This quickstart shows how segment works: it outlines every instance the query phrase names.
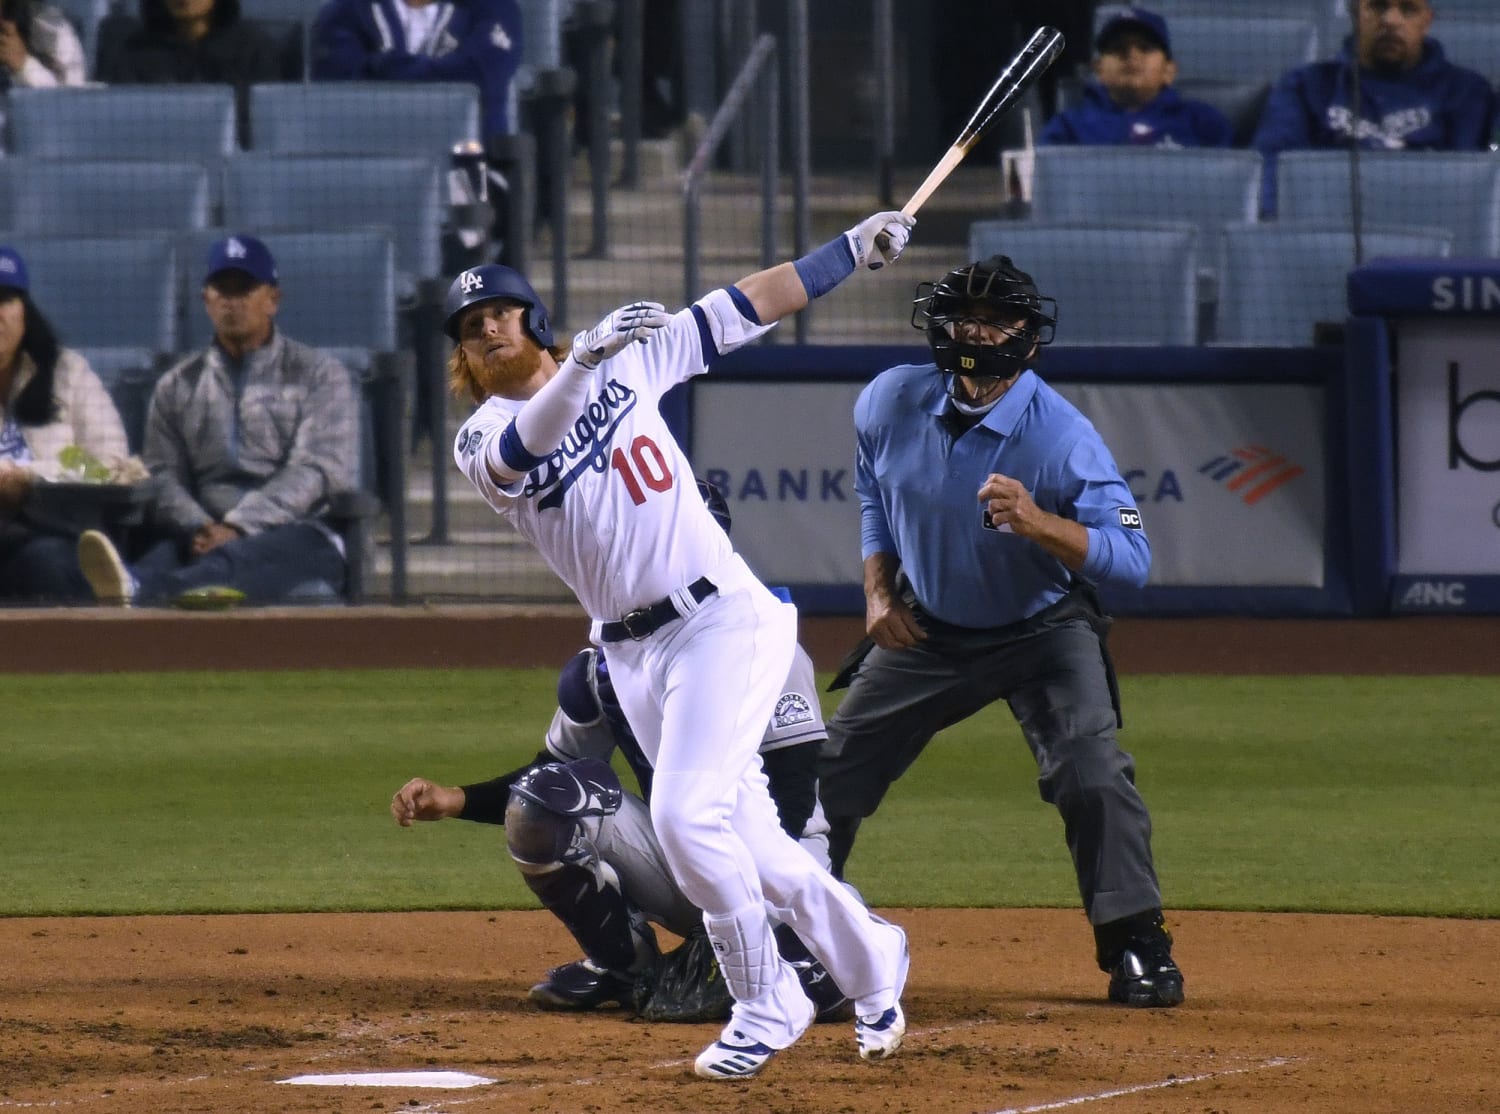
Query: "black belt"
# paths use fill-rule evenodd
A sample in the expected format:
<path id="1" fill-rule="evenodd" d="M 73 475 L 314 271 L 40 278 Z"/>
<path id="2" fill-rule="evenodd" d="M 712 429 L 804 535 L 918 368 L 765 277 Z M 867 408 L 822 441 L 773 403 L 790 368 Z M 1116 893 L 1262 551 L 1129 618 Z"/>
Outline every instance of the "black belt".
<path id="1" fill-rule="evenodd" d="M 627 613 L 620 620 L 602 623 L 600 637 L 603 642 L 617 642 L 629 639 L 640 640 L 649 636 L 667 624 L 681 617 L 680 613 L 670 597 Z M 707 577 L 701 577 L 686 588 L 695 601 L 702 602 L 718 589 Z"/>

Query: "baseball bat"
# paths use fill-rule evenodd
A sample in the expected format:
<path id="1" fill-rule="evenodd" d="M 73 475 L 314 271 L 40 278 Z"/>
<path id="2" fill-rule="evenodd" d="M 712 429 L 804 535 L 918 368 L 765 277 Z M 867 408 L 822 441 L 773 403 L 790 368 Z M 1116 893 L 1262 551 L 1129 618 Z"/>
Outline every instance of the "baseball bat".
<path id="1" fill-rule="evenodd" d="M 1024 46 L 1007 63 L 994 83 L 983 97 L 959 135 L 902 208 L 904 214 L 912 217 L 959 164 L 990 127 L 1017 103 L 1059 56 L 1065 45 L 1065 38 L 1059 30 L 1044 26 L 1038 28 Z M 877 235 L 878 246 L 883 249 L 886 245 L 885 233 Z"/>

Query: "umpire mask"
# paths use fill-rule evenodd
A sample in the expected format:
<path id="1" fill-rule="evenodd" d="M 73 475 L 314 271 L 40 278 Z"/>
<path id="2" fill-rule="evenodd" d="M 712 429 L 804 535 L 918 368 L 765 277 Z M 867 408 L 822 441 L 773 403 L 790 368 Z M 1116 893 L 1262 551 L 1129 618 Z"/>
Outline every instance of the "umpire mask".
<path id="1" fill-rule="evenodd" d="M 1017 268 L 1008 257 L 997 255 L 952 271 L 936 282 L 922 282 L 917 287 L 912 318 L 912 326 L 925 331 L 937 367 L 946 376 L 949 396 L 954 394 L 956 378 L 1008 380 L 1039 359 L 1039 348 L 1053 341 L 1057 316 L 1056 299 L 1040 296 L 1031 276 Z M 959 337 L 964 324 L 972 321 L 1001 330 L 1006 339 L 998 343 L 969 343 Z"/>

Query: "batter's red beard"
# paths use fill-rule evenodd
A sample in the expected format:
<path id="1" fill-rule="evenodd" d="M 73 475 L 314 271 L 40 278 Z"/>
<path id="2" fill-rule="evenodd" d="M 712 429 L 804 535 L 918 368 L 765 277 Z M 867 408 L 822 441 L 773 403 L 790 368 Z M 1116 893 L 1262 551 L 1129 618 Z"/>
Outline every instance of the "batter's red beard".
<path id="1" fill-rule="evenodd" d="M 487 355 L 483 366 L 476 376 L 486 393 L 506 396 L 529 381 L 541 371 L 543 366 L 541 348 L 531 345 L 523 345 L 520 349 L 511 353 L 495 352 Z"/>

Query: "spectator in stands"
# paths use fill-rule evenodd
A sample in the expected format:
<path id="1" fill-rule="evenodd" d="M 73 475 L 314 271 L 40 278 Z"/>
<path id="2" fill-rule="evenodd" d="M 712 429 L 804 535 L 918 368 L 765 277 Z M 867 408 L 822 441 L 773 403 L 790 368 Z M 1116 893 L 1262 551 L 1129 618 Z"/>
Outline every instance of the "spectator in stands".
<path id="1" fill-rule="evenodd" d="M 113 471 L 127 466 L 128 451 L 126 434 L 118 412 L 102 383 L 79 353 L 61 346 L 51 323 L 31 299 L 28 272 L 22 256 L 12 248 L 0 245 L 0 600 L 11 602 L 55 602 L 87 600 L 92 597 L 72 555 L 79 531 L 65 522 L 43 521 L 27 503 L 36 481 L 61 478 L 63 471 L 62 453 L 72 445 L 86 451 L 100 465 Z"/>
<path id="2" fill-rule="evenodd" d="M 480 88 L 485 136 L 508 135 L 514 130 L 512 85 L 522 55 L 521 18 L 517 0 L 327 0 L 317 13 L 312 32 L 312 77 L 316 80 L 369 80 L 471 82 Z"/>
<path id="3" fill-rule="evenodd" d="M 1281 150 L 1348 147 L 1352 142 L 1371 150 L 1487 150 L 1497 124 L 1497 95 L 1482 75 L 1449 62 L 1440 43 L 1428 35 L 1434 14 L 1429 0 L 1349 0 L 1356 32 L 1346 40 L 1339 57 L 1296 68 L 1280 78 L 1267 103 L 1252 144 L 1266 157 L 1262 207 L 1265 216 L 1275 213 L 1275 161 Z"/>
<path id="4" fill-rule="evenodd" d="M 1160 14 L 1141 8 L 1123 8 L 1103 24 L 1095 40 L 1097 54 L 1093 64 L 1095 80 L 1086 85 L 1081 103 L 1052 117 L 1039 138 L 1039 144 L 1124 145 L 1179 148 L 1230 146 L 1233 129 L 1222 111 L 1207 103 L 1185 99 L 1171 86 L 1177 75 L 1167 23 Z"/>
<path id="5" fill-rule="evenodd" d="M 85 80 L 85 57 L 78 34 L 64 14 L 55 7 L 27 0 L 0 0 L 0 94 L 10 88 L 70 86 L 82 85 Z"/>
<path id="6" fill-rule="evenodd" d="M 264 243 L 250 236 L 237 235 L 214 242 L 209 254 L 202 299 L 216 335 L 212 344 L 170 368 L 153 391 L 142 453 L 153 479 L 153 496 L 140 557 L 128 566 L 105 534 L 89 531 L 79 539 L 78 560 L 98 602 L 113 605 L 172 602 L 193 589 L 228 588 L 254 604 L 286 599 L 303 583 L 320 582 L 338 590 L 346 579 L 342 541 L 323 520 L 332 493 L 353 488 L 357 476 L 359 411 L 349 372 L 334 358 L 284 336 L 273 323 L 281 295 L 275 263 Z"/>
<path id="7" fill-rule="evenodd" d="M 258 24 L 242 18 L 240 0 L 139 0 L 139 20 L 107 20 L 101 31 L 96 77 L 102 82 L 120 84 L 202 83 L 232 85 L 236 91 L 240 135 L 248 135 L 248 88 L 251 83 L 280 81 L 282 70 L 278 47 Z"/>

